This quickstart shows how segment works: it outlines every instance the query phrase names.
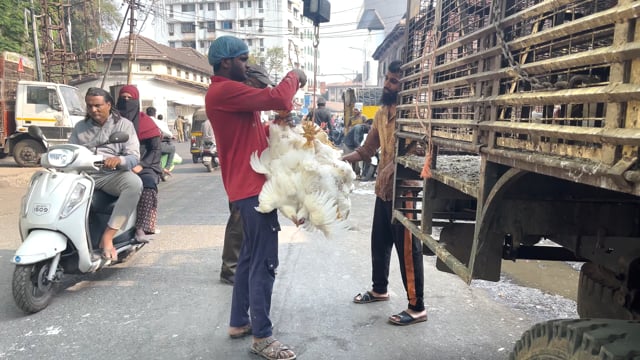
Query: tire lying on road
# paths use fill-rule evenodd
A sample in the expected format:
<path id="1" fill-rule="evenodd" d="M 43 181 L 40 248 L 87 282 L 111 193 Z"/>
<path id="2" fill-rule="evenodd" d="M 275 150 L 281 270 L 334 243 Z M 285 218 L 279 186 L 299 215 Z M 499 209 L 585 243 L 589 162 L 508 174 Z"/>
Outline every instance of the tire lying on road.
<path id="1" fill-rule="evenodd" d="M 521 339 L 517 341 L 513 351 L 510 355 L 509 360 L 557 359 L 578 360 L 635 359 L 640 353 L 640 321 L 635 321 L 604 319 L 562 319 L 538 323 L 524 333 Z"/>

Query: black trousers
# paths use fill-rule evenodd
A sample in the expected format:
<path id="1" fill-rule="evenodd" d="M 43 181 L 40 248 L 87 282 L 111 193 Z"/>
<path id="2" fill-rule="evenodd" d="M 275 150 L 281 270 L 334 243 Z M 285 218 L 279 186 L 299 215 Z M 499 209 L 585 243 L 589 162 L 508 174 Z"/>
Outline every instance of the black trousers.
<path id="1" fill-rule="evenodd" d="M 385 201 L 376 196 L 372 228 L 371 241 L 372 273 L 373 290 L 377 293 L 386 293 L 388 289 L 388 280 L 392 247 L 395 245 L 399 261 L 402 279 L 409 303 L 408 308 L 415 311 L 424 311 L 424 279 L 422 245 L 419 239 L 413 237 L 409 230 L 404 228 L 403 224 L 392 224 L 392 201 Z"/>

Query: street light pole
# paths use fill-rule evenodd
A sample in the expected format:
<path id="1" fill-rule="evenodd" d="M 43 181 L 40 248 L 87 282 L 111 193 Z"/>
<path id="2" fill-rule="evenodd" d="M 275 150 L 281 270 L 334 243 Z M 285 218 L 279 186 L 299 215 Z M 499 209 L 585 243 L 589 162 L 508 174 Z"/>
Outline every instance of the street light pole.
<path id="1" fill-rule="evenodd" d="M 354 47 L 348 47 L 351 49 L 358 50 L 362 52 L 363 54 L 363 62 L 361 80 L 362 84 L 362 88 L 365 88 L 366 86 L 365 80 L 366 64 L 366 49 Z"/>

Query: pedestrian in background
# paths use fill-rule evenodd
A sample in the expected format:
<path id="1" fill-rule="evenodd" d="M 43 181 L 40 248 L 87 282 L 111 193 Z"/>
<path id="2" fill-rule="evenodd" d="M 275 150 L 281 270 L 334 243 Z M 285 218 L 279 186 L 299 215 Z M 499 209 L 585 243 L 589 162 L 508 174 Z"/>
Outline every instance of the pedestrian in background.
<path id="1" fill-rule="evenodd" d="M 222 263 L 220 275 L 220 281 L 227 284 L 233 285 L 239 255 L 242 243 L 243 233 L 239 209 L 231 202 L 229 202 L 230 215 L 226 225 L 222 256 Z M 269 77 L 265 69 L 257 65 L 253 64 L 248 67 L 245 83 L 250 86 L 261 89 L 270 86 L 276 86 Z"/>
<path id="2" fill-rule="evenodd" d="M 366 123 L 356 125 L 352 127 L 343 140 L 343 150 L 346 155 L 354 151 L 361 146 L 366 134 L 368 133 L 374 120 L 370 119 L 365 122 Z M 366 174 L 361 173 L 361 169 L 360 162 L 353 162 L 352 167 L 356 175 L 361 178 Z M 362 162 L 366 163 L 369 162 L 368 159 L 364 159 Z"/>
<path id="3" fill-rule="evenodd" d="M 397 325 L 407 325 L 422 322 L 427 320 L 423 294 L 424 282 L 422 243 L 399 223 L 392 223 L 393 186 L 395 167 L 394 159 L 395 151 L 396 104 L 401 85 L 400 80 L 402 74 L 400 61 L 394 61 L 389 64 L 384 83 L 382 99 L 382 105 L 375 114 L 372 126 L 366 138 L 363 146 L 359 147 L 353 152 L 343 156 L 343 159 L 352 163 L 371 158 L 380 149 L 379 169 L 375 185 L 376 200 L 374 210 L 371 235 L 372 289 L 356 295 L 353 300 L 357 305 L 389 300 L 388 281 L 391 253 L 394 244 L 399 259 L 402 281 L 407 294 L 408 302 L 408 309 L 389 317 L 388 322 Z"/>
<path id="4" fill-rule="evenodd" d="M 174 123 L 174 129 L 176 130 L 177 134 L 178 142 L 180 143 L 184 141 L 184 127 L 185 121 L 182 115 L 179 115 Z"/>
<path id="5" fill-rule="evenodd" d="M 260 121 L 260 111 L 275 109 L 292 110 L 292 100 L 297 90 L 306 83 L 306 76 L 302 70 L 296 69 L 288 73 L 274 89 L 256 89 L 245 84 L 249 49 L 243 41 L 233 36 L 220 36 L 210 44 L 208 58 L 214 72 L 205 100 L 207 116 L 212 123 L 220 156 L 222 180 L 229 199 L 240 211 L 244 234 L 235 277 L 230 318 L 229 337 L 236 338 L 254 334 L 250 351 L 268 359 L 296 359 L 295 353 L 272 336 L 273 325 L 270 319 L 271 300 L 276 270 L 278 266 L 278 234 L 280 227 L 276 210 L 266 214 L 256 212 L 255 207 L 259 206 L 258 197 L 266 180 L 265 175 L 256 173 L 251 167 L 249 160 L 252 153 L 261 153 L 269 146 L 266 132 Z"/>

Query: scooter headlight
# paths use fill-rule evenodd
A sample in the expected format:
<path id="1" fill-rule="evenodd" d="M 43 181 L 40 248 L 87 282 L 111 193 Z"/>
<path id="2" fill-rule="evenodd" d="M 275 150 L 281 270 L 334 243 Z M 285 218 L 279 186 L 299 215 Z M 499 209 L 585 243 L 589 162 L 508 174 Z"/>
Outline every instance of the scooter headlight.
<path id="1" fill-rule="evenodd" d="M 65 218 L 71 214 L 82 202 L 85 197 L 86 190 L 86 186 L 81 183 L 76 183 L 72 191 L 67 198 L 61 212 L 60 219 Z"/>
<path id="2" fill-rule="evenodd" d="M 59 148 L 50 150 L 47 154 L 47 162 L 50 166 L 55 167 L 64 167 L 70 164 L 74 161 L 75 157 L 75 153 L 72 149 Z"/>

